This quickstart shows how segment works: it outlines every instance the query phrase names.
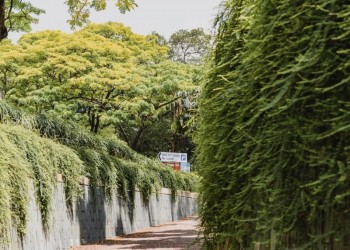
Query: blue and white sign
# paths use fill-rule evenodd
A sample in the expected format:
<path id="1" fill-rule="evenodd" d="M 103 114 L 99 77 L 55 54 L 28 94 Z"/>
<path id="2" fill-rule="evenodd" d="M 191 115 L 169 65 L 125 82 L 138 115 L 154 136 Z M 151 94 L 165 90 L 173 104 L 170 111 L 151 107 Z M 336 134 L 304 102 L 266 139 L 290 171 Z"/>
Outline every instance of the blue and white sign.
<path id="1" fill-rule="evenodd" d="M 190 163 L 188 162 L 181 162 L 180 165 L 181 168 L 180 169 L 181 172 L 186 172 L 190 173 Z"/>
<path id="2" fill-rule="evenodd" d="M 163 162 L 187 162 L 187 153 L 183 153 L 165 152 L 160 152 L 158 155 L 159 160 Z"/>

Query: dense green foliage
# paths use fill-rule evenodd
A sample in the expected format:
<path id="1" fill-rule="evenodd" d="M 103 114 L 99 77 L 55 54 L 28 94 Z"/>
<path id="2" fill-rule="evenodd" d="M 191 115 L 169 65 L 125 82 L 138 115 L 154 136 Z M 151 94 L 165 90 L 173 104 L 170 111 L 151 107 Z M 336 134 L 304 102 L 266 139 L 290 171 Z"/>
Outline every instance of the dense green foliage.
<path id="1" fill-rule="evenodd" d="M 5 239 L 10 221 L 16 226 L 20 234 L 25 233 L 26 213 L 29 189 L 33 179 L 37 201 L 41 211 L 44 225 L 47 229 L 49 225 L 51 203 L 55 186 L 57 173 L 61 173 L 64 177 L 66 196 L 69 205 L 79 194 L 79 181 L 82 175 L 89 177 L 92 186 L 103 186 L 108 198 L 112 195 L 113 190 L 117 191 L 129 202 L 133 204 L 134 193 L 136 188 L 140 190 L 146 203 L 152 192 L 157 192 L 162 186 L 172 189 L 174 196 L 177 190 L 187 190 L 192 191 L 196 188 L 197 177 L 191 174 L 180 173 L 176 172 L 154 160 L 146 158 L 134 152 L 122 141 L 111 136 L 107 139 L 84 131 L 75 124 L 47 118 L 41 115 L 28 115 L 13 108 L 4 102 L 0 102 L 0 176 L 1 180 L 0 189 L 0 239 Z"/>
<path id="2" fill-rule="evenodd" d="M 68 34 L 58 31 L 46 31 L 28 34 L 23 36 L 16 45 L 6 41 L 0 42 L 0 96 L 18 107 L 34 112 L 58 116 L 71 122 L 76 122 L 89 128 L 92 133 L 115 134 L 126 142 L 132 149 L 145 154 L 154 156 L 160 151 L 181 150 L 178 142 L 180 137 L 189 138 L 184 136 L 184 122 L 189 114 L 193 93 L 198 92 L 200 67 L 195 65 L 187 65 L 169 60 L 168 48 L 158 44 L 156 35 L 140 35 L 133 33 L 131 29 L 119 23 L 108 22 L 104 24 L 92 24 L 72 34 Z M 162 128 L 158 140 L 153 140 L 154 148 L 145 148 L 146 138 L 151 136 L 154 127 Z"/>
<path id="3" fill-rule="evenodd" d="M 347 222 L 349 216 L 350 174 L 350 122 L 350 83 L 350 6 L 348 1 L 330 0 L 317 0 L 240 1 L 232 0 L 225 3 L 223 12 L 218 18 L 219 28 L 216 46 L 211 63 L 212 68 L 204 88 L 200 109 L 201 118 L 198 139 L 198 155 L 202 180 L 202 209 L 201 214 L 207 248 L 214 249 L 252 249 L 256 241 L 272 249 L 330 249 L 346 249 L 345 244 L 350 234 Z"/>

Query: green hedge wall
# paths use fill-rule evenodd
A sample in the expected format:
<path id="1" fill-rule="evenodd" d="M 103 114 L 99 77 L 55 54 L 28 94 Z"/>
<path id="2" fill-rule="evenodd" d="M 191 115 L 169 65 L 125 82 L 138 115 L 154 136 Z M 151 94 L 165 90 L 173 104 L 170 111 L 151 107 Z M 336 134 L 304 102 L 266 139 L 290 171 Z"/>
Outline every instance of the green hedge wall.
<path id="1" fill-rule="evenodd" d="M 217 19 L 218 31 L 215 49 L 209 66 L 210 70 L 204 87 L 200 108 L 201 121 L 197 138 L 198 147 L 199 171 L 201 176 L 202 208 L 201 215 L 207 249 L 251 249 L 258 241 L 263 246 L 273 249 L 331 249 L 347 249 L 349 229 L 350 160 L 350 2 L 340 0 L 240 0 L 231 0 L 223 3 L 223 10 Z"/>

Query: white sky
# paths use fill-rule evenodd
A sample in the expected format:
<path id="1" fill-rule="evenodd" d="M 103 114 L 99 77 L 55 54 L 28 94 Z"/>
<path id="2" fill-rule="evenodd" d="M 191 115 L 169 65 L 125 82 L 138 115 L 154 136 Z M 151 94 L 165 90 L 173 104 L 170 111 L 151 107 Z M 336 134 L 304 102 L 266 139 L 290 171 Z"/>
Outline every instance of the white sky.
<path id="1" fill-rule="evenodd" d="M 138 7 L 130 12 L 122 15 L 111 3 L 106 11 L 98 12 L 92 12 L 90 20 L 94 23 L 103 23 L 109 21 L 121 22 L 130 27 L 135 33 L 144 34 L 149 34 L 154 30 L 168 38 L 171 34 L 180 29 L 189 29 L 201 27 L 209 33 L 211 31 L 214 18 L 218 11 L 218 7 L 222 0 L 137 0 Z M 63 1 L 53 0 L 29 0 L 33 5 L 46 10 L 46 14 L 41 14 L 39 23 L 32 26 L 32 31 L 38 31 L 50 29 L 53 30 L 62 30 L 66 32 L 71 32 L 69 26 L 66 21 L 69 17 L 67 9 Z M 10 33 L 9 38 L 15 41 L 23 34 L 14 33 Z"/>

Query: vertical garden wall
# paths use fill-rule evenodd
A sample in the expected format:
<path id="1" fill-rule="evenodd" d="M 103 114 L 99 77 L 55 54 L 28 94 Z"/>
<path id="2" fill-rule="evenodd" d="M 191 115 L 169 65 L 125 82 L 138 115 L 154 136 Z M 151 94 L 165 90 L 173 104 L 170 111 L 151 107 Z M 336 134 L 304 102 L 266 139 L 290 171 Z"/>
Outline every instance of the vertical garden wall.
<path id="1" fill-rule="evenodd" d="M 80 129 L 77 124 L 47 118 L 41 115 L 29 115 L 13 108 L 4 102 L 0 102 L 0 244 L 0 248 L 13 240 L 11 236 L 12 229 L 17 230 L 18 239 L 24 239 L 28 229 L 29 215 L 35 214 L 40 220 L 35 219 L 36 224 L 41 223 L 44 231 L 49 234 L 52 229 L 52 211 L 58 201 L 54 199 L 57 193 L 57 174 L 63 176 L 60 185 L 62 199 L 58 202 L 66 205 L 65 211 L 73 211 L 84 193 L 84 189 L 79 185 L 82 176 L 89 177 L 91 190 L 89 197 L 93 200 L 99 195 L 93 191 L 98 189 L 104 202 L 108 205 L 114 196 L 118 195 L 120 202 L 129 206 L 129 210 L 134 210 L 136 189 L 140 190 L 137 195 L 143 198 L 137 201 L 147 207 L 153 193 L 158 193 L 164 187 L 171 189 L 169 198 L 175 198 L 177 190 L 193 191 L 196 186 L 197 177 L 191 174 L 176 172 L 157 161 L 142 156 L 133 151 L 123 142 L 112 136 L 106 138 L 95 135 Z"/>
<path id="2" fill-rule="evenodd" d="M 199 170 L 202 177 L 202 209 L 201 213 L 206 245 L 210 249 L 250 249 L 257 245 L 270 249 L 348 249 L 349 230 L 350 158 L 350 6 L 348 1 L 331 0 L 261 1 L 246 0 L 241 1 L 231 0 L 224 3 L 222 13 L 218 17 L 218 35 L 210 66 L 211 70 L 204 87 L 200 110 L 201 118 L 199 132 L 197 137 L 200 166 Z"/>

